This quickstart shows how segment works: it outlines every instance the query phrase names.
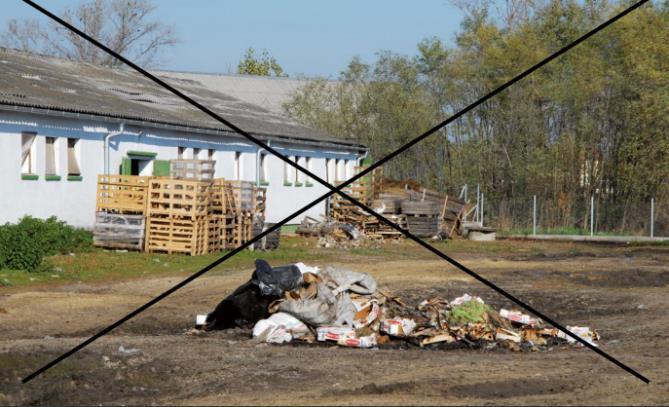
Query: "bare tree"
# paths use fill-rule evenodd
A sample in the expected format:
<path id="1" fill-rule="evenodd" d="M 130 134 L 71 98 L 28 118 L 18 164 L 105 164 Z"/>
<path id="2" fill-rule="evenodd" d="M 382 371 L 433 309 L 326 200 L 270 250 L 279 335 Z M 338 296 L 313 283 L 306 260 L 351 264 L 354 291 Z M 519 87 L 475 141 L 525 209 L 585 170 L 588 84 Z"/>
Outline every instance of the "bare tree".
<path id="1" fill-rule="evenodd" d="M 153 67 L 160 64 L 160 52 L 178 43 L 174 28 L 151 19 L 151 15 L 157 7 L 150 0 L 87 0 L 74 9 L 66 8 L 61 17 L 117 52 L 144 66 Z M 83 61 L 105 66 L 114 67 L 121 65 L 121 62 L 55 22 L 44 24 L 34 19 L 19 21 L 14 19 L 9 22 L 6 32 L 0 35 L 0 43 L 4 46 L 30 52 L 63 57 L 73 60 Z"/>

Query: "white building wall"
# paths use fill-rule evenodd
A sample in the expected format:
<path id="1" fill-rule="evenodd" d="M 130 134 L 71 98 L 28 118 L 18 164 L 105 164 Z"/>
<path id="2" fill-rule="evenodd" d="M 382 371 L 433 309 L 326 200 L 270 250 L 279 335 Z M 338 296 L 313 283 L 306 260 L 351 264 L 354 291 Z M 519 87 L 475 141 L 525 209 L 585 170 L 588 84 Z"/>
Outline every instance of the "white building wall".
<path id="1" fill-rule="evenodd" d="M 26 214 L 41 218 L 55 216 L 75 226 L 92 227 L 95 215 L 95 199 L 98 174 L 104 173 L 104 137 L 112 131 L 118 130 L 120 123 L 110 123 L 49 117 L 25 114 L 0 112 L 0 223 L 14 222 Z M 193 147 L 202 149 L 201 158 L 205 158 L 209 149 L 215 149 L 216 177 L 235 180 L 235 152 L 241 152 L 242 180 L 256 181 L 256 160 L 258 147 L 245 140 L 220 136 L 198 135 L 166 130 L 125 126 L 125 133 L 110 139 L 110 173 L 118 174 L 122 158 L 127 156 L 129 151 L 137 151 L 157 153 L 156 160 L 176 159 L 179 146 L 187 147 L 185 158 L 192 157 Z M 325 193 L 327 189 L 312 179 L 309 187 L 305 181 L 302 186 L 284 185 L 284 164 L 279 158 L 269 155 L 267 159 L 268 190 L 267 197 L 267 222 L 276 222 Z M 332 166 L 336 158 L 349 160 L 348 176 L 352 176 L 356 157 L 355 153 L 321 148 L 285 144 L 274 146 L 281 152 L 290 156 L 312 157 L 312 171 L 325 179 L 325 159 L 331 157 Z M 23 131 L 36 132 L 36 158 L 38 181 L 21 180 L 21 135 Z M 79 163 L 82 176 L 81 181 L 67 181 L 67 141 L 68 137 L 80 139 Z M 46 136 L 57 137 L 57 167 L 61 180 L 48 182 L 45 178 L 45 140 Z M 325 214 L 325 203 L 321 202 L 309 211 L 288 223 L 299 223 L 305 214 L 317 218 Z M 146 169 L 152 173 L 152 164 Z"/>

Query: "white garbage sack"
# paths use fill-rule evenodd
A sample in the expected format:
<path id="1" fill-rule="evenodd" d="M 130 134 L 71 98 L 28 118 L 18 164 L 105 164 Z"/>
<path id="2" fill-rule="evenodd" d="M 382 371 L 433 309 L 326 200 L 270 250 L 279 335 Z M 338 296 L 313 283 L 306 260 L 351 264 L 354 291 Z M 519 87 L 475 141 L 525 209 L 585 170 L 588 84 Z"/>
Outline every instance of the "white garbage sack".
<path id="1" fill-rule="evenodd" d="M 294 338 L 298 338 L 309 332 L 308 327 L 301 321 L 289 314 L 281 312 L 277 312 L 266 319 L 259 320 L 255 325 L 253 329 L 253 337 L 268 343 L 280 343 L 289 342 Z"/>

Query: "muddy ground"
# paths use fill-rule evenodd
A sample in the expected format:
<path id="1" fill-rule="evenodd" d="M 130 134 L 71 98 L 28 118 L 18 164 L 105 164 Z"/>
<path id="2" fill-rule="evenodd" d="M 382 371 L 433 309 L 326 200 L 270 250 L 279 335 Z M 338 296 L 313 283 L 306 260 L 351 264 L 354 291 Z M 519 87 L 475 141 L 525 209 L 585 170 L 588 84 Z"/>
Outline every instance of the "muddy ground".
<path id="1" fill-rule="evenodd" d="M 251 268 L 202 278 L 24 386 L 19 379 L 179 281 L 179 277 L 146 278 L 112 282 L 63 284 L 0 289 L 0 404 L 401 404 L 668 404 L 669 400 L 669 253 L 668 247 L 593 248 L 591 252 L 555 251 L 524 254 L 463 254 L 456 257 L 481 274 L 565 324 L 590 326 L 599 330 L 601 348 L 652 380 L 645 384 L 586 348 L 558 347 L 545 352 L 515 353 L 507 350 L 349 349 L 326 346 L 266 345 L 249 341 L 250 331 L 241 329 L 196 336 L 186 334 L 196 314 L 209 312 L 221 298 L 248 278 Z M 465 292 L 479 295 L 494 306 L 512 307 L 507 301 L 441 261 L 428 257 L 406 259 L 404 248 L 393 257 L 366 263 L 365 257 L 342 253 L 339 265 L 371 273 L 383 287 L 413 302 L 436 295 L 451 299 Z"/>

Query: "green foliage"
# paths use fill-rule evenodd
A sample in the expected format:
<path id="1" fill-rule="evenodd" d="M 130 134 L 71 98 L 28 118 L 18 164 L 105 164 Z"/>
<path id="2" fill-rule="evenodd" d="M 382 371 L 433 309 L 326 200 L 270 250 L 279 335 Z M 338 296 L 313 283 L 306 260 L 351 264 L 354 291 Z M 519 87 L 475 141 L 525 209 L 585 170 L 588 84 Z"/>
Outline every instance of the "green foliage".
<path id="1" fill-rule="evenodd" d="M 242 60 L 238 64 L 237 73 L 242 74 L 264 76 L 271 76 L 282 77 L 287 76 L 284 72 L 282 68 L 274 57 L 269 55 L 268 50 L 263 50 L 260 56 L 256 56 L 254 48 L 248 48 Z"/>
<path id="2" fill-rule="evenodd" d="M 589 224 L 589 197 L 597 195 L 597 230 L 642 230 L 646 227 L 648 198 L 655 196 L 657 202 L 669 200 L 669 118 L 669 6 L 650 3 L 633 12 L 384 165 L 384 176 L 397 179 L 415 178 L 428 186 L 457 196 L 463 184 L 481 185 L 486 197 L 486 218 L 500 227 L 521 226 L 532 210 L 524 205 L 535 193 L 541 200 L 539 219 L 543 228 L 586 228 Z M 495 15 L 486 7 L 475 8 L 473 1 L 453 47 L 434 37 L 420 42 L 415 57 L 380 52 L 372 64 L 354 58 L 338 82 L 317 81 L 305 85 L 285 107 L 287 113 L 299 121 L 328 133 L 367 144 L 373 157 L 381 157 L 429 129 L 620 11 L 628 1 L 586 2 L 552 0 L 547 2 L 525 2 L 528 8 L 522 17 Z"/>
<path id="3" fill-rule="evenodd" d="M 475 300 L 471 300 L 455 306 L 451 310 L 448 319 L 449 324 L 455 326 L 460 326 L 469 323 L 482 323 L 486 322 L 486 314 L 491 308 L 487 305 Z"/>
<path id="4" fill-rule="evenodd" d="M 0 227 L 0 268 L 34 271 L 40 268 L 43 257 L 74 252 L 86 251 L 92 247 L 92 237 L 91 233 L 83 229 L 72 227 L 54 217 L 43 220 L 29 216 L 25 216 L 16 224 L 6 224 Z"/>

